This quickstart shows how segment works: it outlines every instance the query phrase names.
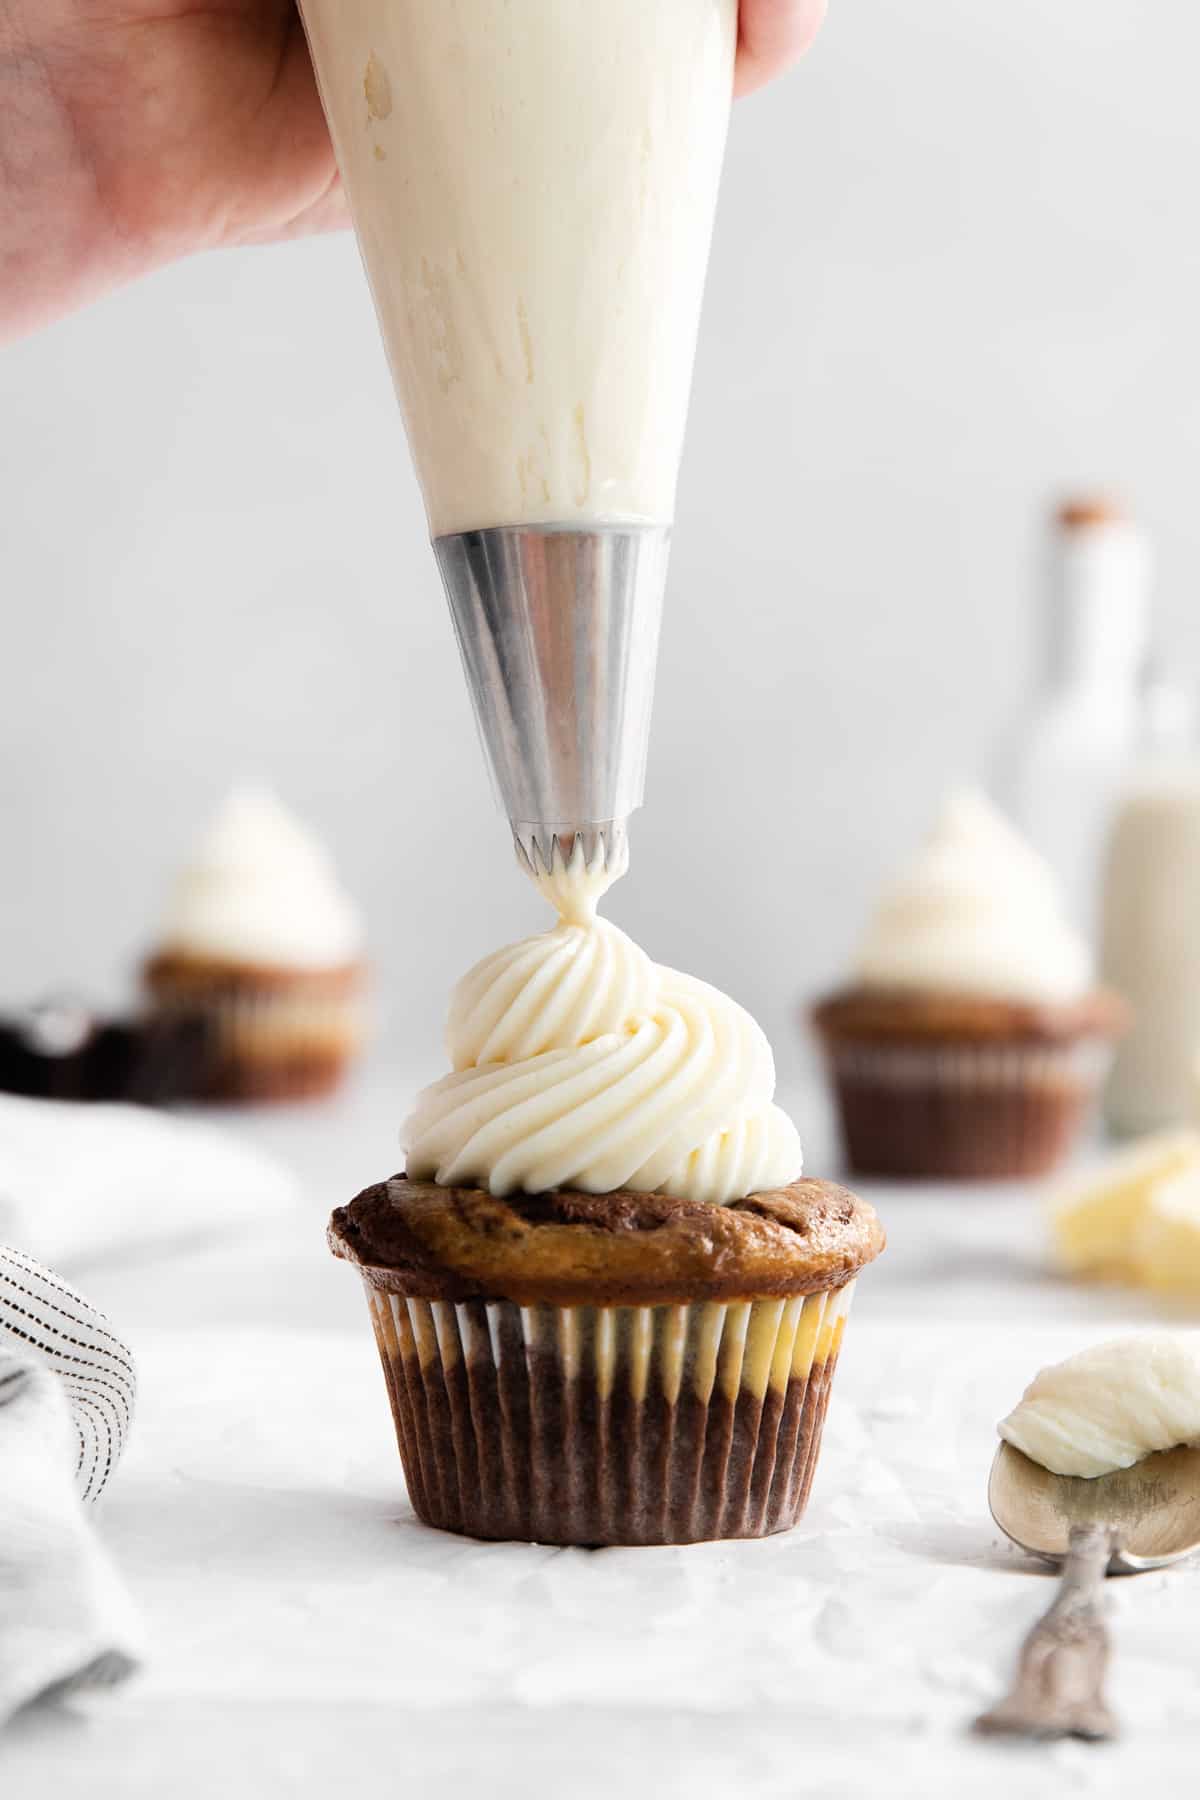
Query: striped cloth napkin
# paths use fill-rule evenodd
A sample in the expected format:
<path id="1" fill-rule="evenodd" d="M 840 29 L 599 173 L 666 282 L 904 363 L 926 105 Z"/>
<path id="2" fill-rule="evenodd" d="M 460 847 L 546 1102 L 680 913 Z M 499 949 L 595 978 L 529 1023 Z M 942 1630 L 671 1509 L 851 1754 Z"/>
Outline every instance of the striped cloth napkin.
<path id="1" fill-rule="evenodd" d="M 21 1707 L 91 1686 L 112 1685 L 133 1671 L 139 1659 L 140 1631 L 130 1600 L 89 1519 L 89 1508 L 101 1495 L 120 1458 L 131 1420 L 136 1385 L 131 1354 L 100 1312 L 54 1274 L 17 1250 L 0 1247 L 0 1727 Z"/>

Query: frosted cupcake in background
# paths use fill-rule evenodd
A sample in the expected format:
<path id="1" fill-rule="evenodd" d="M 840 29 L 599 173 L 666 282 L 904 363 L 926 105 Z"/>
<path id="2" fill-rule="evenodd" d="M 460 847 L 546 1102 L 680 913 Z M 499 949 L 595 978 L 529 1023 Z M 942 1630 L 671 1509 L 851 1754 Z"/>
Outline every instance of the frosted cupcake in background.
<path id="1" fill-rule="evenodd" d="M 848 1161 L 859 1172 L 889 1176 L 1010 1177 L 1046 1172 L 1068 1152 L 1105 1073 L 1126 1012 L 1119 998 L 1096 987 L 1089 948 L 1064 918 L 1053 875 L 981 793 L 964 789 L 949 796 L 935 832 L 881 900 L 860 948 L 852 981 L 815 1008 L 814 1019 L 835 1089 Z"/>
<path id="2" fill-rule="evenodd" d="M 153 1011 L 204 1017 L 211 1029 L 212 1059 L 205 1097 L 245 1101 L 318 1097 L 334 1088 L 363 1041 L 363 930 L 360 916 L 342 889 L 325 850 L 267 789 L 246 787 L 230 794 L 176 885 L 162 928 L 160 947 L 145 965 L 144 980 Z"/>

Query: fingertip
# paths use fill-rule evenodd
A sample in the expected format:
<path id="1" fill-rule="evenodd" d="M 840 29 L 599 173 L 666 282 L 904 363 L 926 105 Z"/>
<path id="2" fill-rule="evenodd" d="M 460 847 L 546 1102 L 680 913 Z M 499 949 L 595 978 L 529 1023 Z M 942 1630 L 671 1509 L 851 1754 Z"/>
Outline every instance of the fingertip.
<path id="1" fill-rule="evenodd" d="M 739 18 L 739 39 L 735 78 L 735 94 L 740 97 L 755 91 L 766 84 L 805 54 L 817 36 L 827 12 L 827 0 L 742 0 Z"/>

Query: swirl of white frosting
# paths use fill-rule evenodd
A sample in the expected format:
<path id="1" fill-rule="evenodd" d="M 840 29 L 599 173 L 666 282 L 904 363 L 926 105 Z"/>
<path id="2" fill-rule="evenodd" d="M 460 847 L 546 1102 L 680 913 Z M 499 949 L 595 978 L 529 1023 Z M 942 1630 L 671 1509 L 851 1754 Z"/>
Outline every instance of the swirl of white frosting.
<path id="1" fill-rule="evenodd" d="M 364 936 L 359 915 L 341 888 L 325 850 L 268 790 L 250 787 L 233 790 L 214 819 L 193 858 L 177 881 L 161 932 L 162 948 L 176 953 L 272 967 L 313 969 L 336 968 L 358 959 Z"/>
<path id="2" fill-rule="evenodd" d="M 1065 920 L 1051 870 L 979 792 L 963 790 L 950 795 L 935 832 L 879 904 L 857 956 L 856 977 L 863 985 L 993 997 L 1046 1004 L 1065 1003 L 1082 997 L 1092 982 L 1091 956 L 1084 941 Z"/>
<path id="3" fill-rule="evenodd" d="M 468 973 L 453 994 L 447 1047 L 454 1072 L 421 1093 L 405 1128 L 408 1174 L 444 1185 L 485 1185 L 498 1195 L 569 1188 L 597 1194 L 623 1188 L 721 1204 L 791 1182 L 802 1170 L 801 1146 L 794 1125 L 773 1102 L 775 1070 L 767 1037 L 743 1009 L 706 983 L 656 965 L 614 924 L 592 917 L 581 923 L 561 918 L 556 929 L 493 953 Z"/>

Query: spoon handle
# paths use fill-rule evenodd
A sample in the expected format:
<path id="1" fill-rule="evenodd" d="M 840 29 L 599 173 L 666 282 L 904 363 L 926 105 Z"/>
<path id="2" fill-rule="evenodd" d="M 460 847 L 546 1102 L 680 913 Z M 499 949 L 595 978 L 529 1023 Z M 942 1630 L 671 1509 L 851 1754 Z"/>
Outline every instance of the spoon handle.
<path id="1" fill-rule="evenodd" d="M 1108 1633 L 1103 1618 L 1102 1589 L 1112 1549 L 1112 1532 L 1105 1524 L 1073 1525 L 1058 1592 L 1051 1606 L 1031 1630 L 1022 1647 L 1015 1682 L 1008 1696 L 976 1721 L 976 1730 L 986 1733 L 1013 1733 L 1044 1737 L 1077 1736 L 1092 1740 L 1113 1737 L 1117 1728 L 1102 1691 L 1110 1649 Z"/>

